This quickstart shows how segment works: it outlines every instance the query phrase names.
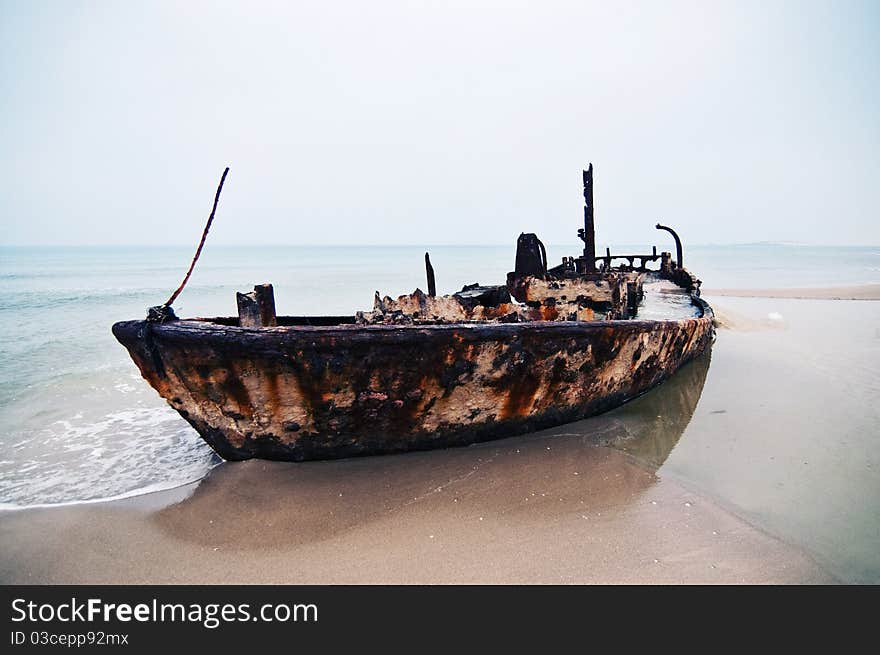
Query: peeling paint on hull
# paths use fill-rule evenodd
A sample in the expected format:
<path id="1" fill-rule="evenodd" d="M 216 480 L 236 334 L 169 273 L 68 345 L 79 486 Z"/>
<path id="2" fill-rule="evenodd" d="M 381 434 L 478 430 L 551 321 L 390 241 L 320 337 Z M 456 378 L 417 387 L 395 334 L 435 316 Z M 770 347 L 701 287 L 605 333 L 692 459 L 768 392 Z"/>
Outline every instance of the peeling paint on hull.
<path id="1" fill-rule="evenodd" d="M 703 317 L 674 321 L 623 320 L 588 322 L 467 323 L 438 325 L 286 325 L 268 328 L 244 328 L 196 319 L 168 322 L 126 321 L 113 325 L 113 334 L 128 350 L 146 380 L 177 410 L 222 457 L 231 461 L 252 458 L 303 461 L 465 445 L 559 425 L 606 411 L 633 399 L 673 374 L 681 365 L 709 349 L 714 338 L 714 318 L 709 307 L 701 301 Z"/>

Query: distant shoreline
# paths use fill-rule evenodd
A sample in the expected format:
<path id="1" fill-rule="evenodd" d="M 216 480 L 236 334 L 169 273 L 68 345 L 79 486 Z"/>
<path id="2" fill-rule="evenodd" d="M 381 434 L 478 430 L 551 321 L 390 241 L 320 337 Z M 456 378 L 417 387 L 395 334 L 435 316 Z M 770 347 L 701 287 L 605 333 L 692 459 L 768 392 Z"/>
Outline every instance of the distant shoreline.
<path id="1" fill-rule="evenodd" d="M 703 295 L 711 296 L 804 299 L 849 300 L 860 300 L 875 301 L 880 300 L 880 284 L 866 284 L 849 286 L 820 288 L 822 287 L 808 288 L 754 289 L 718 289 L 710 288 L 702 290 Z"/>

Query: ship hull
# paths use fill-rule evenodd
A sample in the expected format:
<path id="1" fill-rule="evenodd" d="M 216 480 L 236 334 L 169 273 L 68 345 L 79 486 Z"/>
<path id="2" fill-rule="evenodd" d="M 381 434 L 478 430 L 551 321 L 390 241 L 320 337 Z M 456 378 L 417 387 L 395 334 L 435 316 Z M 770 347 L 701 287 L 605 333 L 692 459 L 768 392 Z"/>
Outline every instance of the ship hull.
<path id="1" fill-rule="evenodd" d="M 127 321 L 113 325 L 113 334 L 128 350 L 147 382 L 184 417 L 220 456 L 230 461 L 254 458 L 303 461 L 458 446 L 514 435 L 575 421 L 617 407 L 663 381 L 685 363 L 709 349 L 715 337 L 712 311 L 701 301 L 702 317 L 667 321 L 622 320 L 586 322 L 471 323 L 436 325 L 285 325 L 269 328 L 246 328 L 198 319 L 165 322 Z"/>

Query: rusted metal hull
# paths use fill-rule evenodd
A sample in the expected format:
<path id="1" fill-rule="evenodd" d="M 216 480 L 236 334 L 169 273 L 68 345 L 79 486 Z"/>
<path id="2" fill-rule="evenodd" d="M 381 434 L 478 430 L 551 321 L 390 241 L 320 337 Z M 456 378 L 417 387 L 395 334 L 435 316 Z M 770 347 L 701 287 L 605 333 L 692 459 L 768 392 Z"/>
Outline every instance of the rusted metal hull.
<path id="1" fill-rule="evenodd" d="M 714 336 L 713 314 L 699 299 L 703 317 L 673 321 L 620 320 L 587 322 L 466 323 L 438 325 L 288 325 L 253 329 L 197 320 L 167 322 L 127 321 L 113 325 L 114 336 L 127 348 L 146 380 L 175 408 L 224 459 L 259 458 L 302 461 L 464 445 L 563 424 L 611 409 L 645 392 L 711 346 Z"/>

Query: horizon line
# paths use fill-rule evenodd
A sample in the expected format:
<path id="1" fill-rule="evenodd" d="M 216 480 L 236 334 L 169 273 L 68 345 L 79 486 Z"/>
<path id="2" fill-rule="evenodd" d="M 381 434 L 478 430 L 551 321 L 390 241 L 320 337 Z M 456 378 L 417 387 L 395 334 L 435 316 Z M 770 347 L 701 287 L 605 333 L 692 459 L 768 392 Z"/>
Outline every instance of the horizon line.
<path id="1" fill-rule="evenodd" d="M 493 247 L 511 246 L 510 242 L 500 243 L 487 243 L 319 243 L 245 243 L 233 244 L 225 243 L 213 244 L 214 248 L 276 248 L 323 247 L 358 248 L 389 247 L 412 248 Z M 191 248 L 194 244 L 184 243 L 169 243 L 165 244 L 153 243 L 142 244 L 134 243 L 88 243 L 66 244 L 40 243 L 14 243 L 10 244 L 0 244 L 0 248 Z M 773 241 L 751 241 L 749 242 L 705 242 L 688 244 L 684 247 L 731 247 L 754 246 L 798 247 L 817 247 L 880 248 L 880 244 L 848 243 L 824 243 Z M 617 246 L 628 246 L 635 245 L 642 246 L 651 244 L 634 241 L 632 242 L 618 242 Z M 549 242 L 545 245 L 555 247 L 561 247 L 565 244 Z M 579 244 L 575 243 L 571 246 L 580 250 Z"/>

